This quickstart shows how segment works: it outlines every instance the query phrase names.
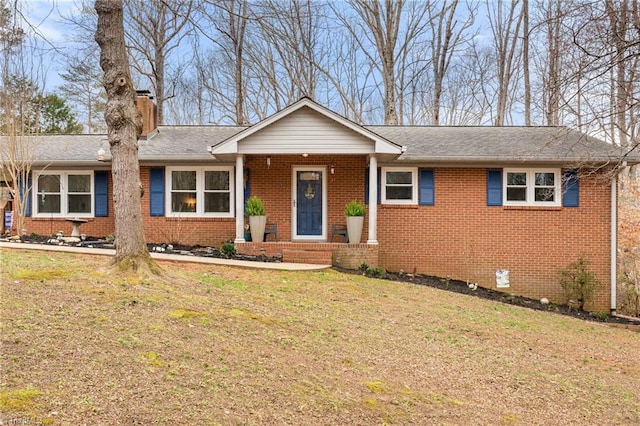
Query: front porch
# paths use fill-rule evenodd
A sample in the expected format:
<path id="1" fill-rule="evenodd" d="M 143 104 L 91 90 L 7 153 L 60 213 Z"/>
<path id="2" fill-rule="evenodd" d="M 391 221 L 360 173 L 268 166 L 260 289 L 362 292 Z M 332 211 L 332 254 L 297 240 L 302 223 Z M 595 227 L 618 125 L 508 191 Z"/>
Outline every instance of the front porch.
<path id="1" fill-rule="evenodd" d="M 283 262 L 331 265 L 348 269 L 357 269 L 364 263 L 373 267 L 378 267 L 379 245 L 362 243 L 354 244 L 323 242 L 263 242 L 259 243 L 249 242 L 236 243 L 236 250 L 241 254 L 257 256 L 261 255 L 270 256 L 281 256 Z"/>

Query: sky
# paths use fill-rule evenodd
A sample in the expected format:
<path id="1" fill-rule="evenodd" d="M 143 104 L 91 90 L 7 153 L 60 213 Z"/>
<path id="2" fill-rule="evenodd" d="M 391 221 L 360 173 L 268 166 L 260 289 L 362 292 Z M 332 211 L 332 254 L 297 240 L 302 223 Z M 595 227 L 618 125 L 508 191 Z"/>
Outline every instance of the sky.
<path id="1" fill-rule="evenodd" d="M 72 49 L 73 45 L 67 39 L 70 30 L 66 26 L 62 16 L 71 16 L 79 13 L 80 7 L 80 0 L 18 0 L 21 13 L 24 19 L 22 26 L 29 36 L 33 36 L 39 40 L 39 50 L 44 56 L 44 60 L 46 76 L 46 84 L 45 91 L 51 91 L 63 83 L 59 75 L 64 69 L 62 55 Z"/>

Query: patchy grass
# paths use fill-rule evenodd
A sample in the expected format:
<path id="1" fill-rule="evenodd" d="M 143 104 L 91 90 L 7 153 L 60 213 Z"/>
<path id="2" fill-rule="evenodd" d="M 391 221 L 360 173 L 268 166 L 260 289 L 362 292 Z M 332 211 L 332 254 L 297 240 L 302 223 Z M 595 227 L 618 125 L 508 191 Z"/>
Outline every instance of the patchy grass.
<path id="1" fill-rule="evenodd" d="M 424 287 L 332 271 L 304 273 L 262 271 L 194 264 L 166 263 L 160 265 L 172 274 L 169 279 L 129 278 L 99 272 L 106 258 L 8 249 L 0 253 L 0 361 L 0 420 L 12 419 L 62 425 L 163 424 L 223 425 L 300 424 L 345 424 L 356 425 L 453 424 L 518 425 L 541 424 L 640 424 L 640 363 L 640 340 L 635 332 Z"/>
<path id="2" fill-rule="evenodd" d="M 42 395 L 42 392 L 29 388 L 24 389 L 17 389 L 9 391 L 0 391 L 0 408 L 3 412 L 16 411 L 26 411 L 32 409 L 36 404 L 35 400 Z"/>

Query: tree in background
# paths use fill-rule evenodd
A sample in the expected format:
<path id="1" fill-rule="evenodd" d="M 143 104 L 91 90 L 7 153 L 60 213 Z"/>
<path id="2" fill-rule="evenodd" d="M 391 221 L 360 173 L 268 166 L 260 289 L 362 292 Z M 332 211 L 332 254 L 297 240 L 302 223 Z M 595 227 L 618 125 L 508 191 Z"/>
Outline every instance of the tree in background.
<path id="1" fill-rule="evenodd" d="M 28 195 L 31 190 L 31 172 L 37 147 L 34 135 L 28 125 L 28 118 L 32 113 L 37 117 L 39 110 L 31 102 L 37 90 L 37 82 L 41 75 L 41 60 L 35 45 L 28 40 L 19 20 L 20 13 L 15 2 L 10 8 L 8 1 L 0 0 L 0 77 L 2 84 L 0 92 L 0 178 L 10 189 L 13 199 L 14 228 L 19 234 L 24 228 L 24 220 L 28 207 L 29 199 Z"/>
<path id="2" fill-rule="evenodd" d="M 249 21 L 249 0 L 203 0 L 198 6 L 197 12 L 199 17 L 196 21 L 196 29 L 204 39 L 194 45 L 194 68 L 197 74 L 181 85 L 182 89 L 188 96 L 196 108 L 199 122 L 203 124 L 205 115 L 210 116 L 204 112 L 215 108 L 221 116 L 230 118 L 234 124 L 245 125 L 249 123 L 247 108 L 247 86 L 248 82 L 246 66 L 248 61 L 245 51 L 245 43 Z M 204 43 L 211 43 L 211 49 L 205 49 Z M 215 67 L 217 71 L 214 75 L 210 71 L 210 67 Z"/>
<path id="3" fill-rule="evenodd" d="M 425 18 L 429 2 L 413 2 L 407 3 L 403 0 L 394 1 L 388 0 L 348 0 L 348 4 L 355 13 L 358 20 L 354 23 L 348 15 L 340 13 L 336 8 L 334 10 L 347 29 L 359 42 L 362 51 L 378 69 L 382 80 L 383 92 L 382 97 L 384 124 L 395 125 L 403 121 L 399 119 L 398 110 L 398 96 L 402 97 L 402 92 L 398 90 L 398 81 L 402 72 L 398 70 L 401 55 L 409 52 L 408 46 L 427 29 Z"/>
<path id="4" fill-rule="evenodd" d="M 431 125 L 441 125 L 441 104 L 444 97 L 445 80 L 453 61 L 457 54 L 473 35 L 467 32 L 474 23 L 476 10 L 468 8 L 468 18 L 461 22 L 457 16 L 458 0 L 451 1 L 442 1 L 439 9 L 434 7 L 429 9 L 431 26 L 431 40 L 430 44 L 431 58 L 431 72 L 433 76 L 433 82 L 431 86 Z M 455 105 L 449 104 L 448 109 L 457 109 L 458 105 L 456 101 Z"/>
<path id="5" fill-rule="evenodd" d="M 159 268 L 148 252 L 143 229 L 141 200 L 142 192 L 139 170 L 137 139 L 142 130 L 142 119 L 135 105 L 136 94 L 131 77 L 125 41 L 122 0 L 96 0 L 95 7 L 98 17 L 95 39 L 100 47 L 100 64 L 104 72 L 104 84 L 107 95 L 107 102 L 105 112 L 112 162 L 111 170 L 113 178 L 113 185 L 115 220 L 116 253 L 112 263 L 118 270 L 137 271 L 143 274 L 160 272 Z"/>
<path id="6" fill-rule="evenodd" d="M 623 189 L 620 194 L 619 224 L 618 245 L 620 272 L 618 284 L 619 313 L 635 316 L 640 316 L 640 180 L 633 180 L 628 174 L 621 177 Z"/>
<path id="7" fill-rule="evenodd" d="M 60 75 L 66 81 L 59 88 L 60 93 L 74 106 L 77 114 L 81 115 L 85 118 L 84 123 L 86 127 L 86 133 L 102 133 L 106 131 L 106 126 L 104 122 L 104 109 L 106 101 L 106 96 L 102 82 L 102 75 L 97 58 L 97 54 L 94 49 L 93 53 L 88 57 L 76 57 L 70 58 L 67 64 L 66 71 Z"/>
<path id="8" fill-rule="evenodd" d="M 497 74 L 497 102 L 495 108 L 494 126 L 502 126 L 508 122 L 507 115 L 512 111 L 511 106 L 515 90 L 518 86 L 520 73 L 521 45 L 520 47 L 522 21 L 524 16 L 521 12 L 522 6 L 518 0 L 511 0 L 510 4 L 505 5 L 506 1 L 498 0 L 497 3 L 487 1 L 487 12 L 493 37 Z"/>
<path id="9" fill-rule="evenodd" d="M 194 0 L 182 0 L 174 1 L 152 0 L 145 1 L 133 0 L 125 0 L 126 13 L 125 17 L 127 48 L 133 66 L 137 73 L 147 78 L 152 87 L 156 97 L 157 111 L 157 124 L 164 124 L 164 102 L 174 96 L 173 89 L 177 83 L 172 83 L 172 91 L 167 90 L 167 65 L 172 64 L 176 69 L 181 67 L 175 56 L 172 62 L 167 62 L 171 53 L 178 50 L 181 41 L 191 33 L 191 17 L 194 7 Z M 180 72 L 176 71 L 175 78 L 179 79 Z"/>
<path id="10" fill-rule="evenodd" d="M 77 121 L 75 115 L 67 105 L 65 100 L 54 94 L 37 94 L 31 101 L 31 107 L 26 121 L 27 131 L 33 134 L 68 134 L 81 133 L 84 127 Z"/>

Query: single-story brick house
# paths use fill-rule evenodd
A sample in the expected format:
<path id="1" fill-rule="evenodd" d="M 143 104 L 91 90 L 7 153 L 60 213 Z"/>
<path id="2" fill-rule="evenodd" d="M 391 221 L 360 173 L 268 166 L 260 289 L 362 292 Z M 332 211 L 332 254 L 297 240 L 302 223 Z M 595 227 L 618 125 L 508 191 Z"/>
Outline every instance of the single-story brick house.
<path id="1" fill-rule="evenodd" d="M 142 204 L 147 241 L 220 246 L 225 242 L 234 241 L 240 253 L 282 255 L 284 260 L 325 263 L 357 269 L 362 263 L 387 269 L 467 280 L 489 288 L 503 287 L 506 292 L 560 302 L 563 298 L 557 272 L 584 255 L 601 283 L 590 309 L 601 311 L 615 309 L 616 169 L 621 155 L 613 146 L 570 129 L 555 127 L 487 127 L 361 126 L 305 98 L 252 126 L 154 126 L 155 103 L 143 94 L 137 102 L 145 121 L 139 145 L 140 174 L 144 189 Z M 87 219 L 80 231 L 90 236 L 105 236 L 114 232 L 109 146 L 105 135 L 58 135 L 38 137 L 27 223 L 28 232 L 46 235 L 71 232 L 70 216 Z M 277 234 L 260 243 L 246 241 L 244 203 L 250 194 L 263 198 L 269 222 L 277 224 Z M 367 203 L 362 241 L 345 243 L 342 235 L 332 234 L 333 225 L 345 223 L 344 208 L 351 199 Z M 509 271 L 508 283 L 496 279 L 496 271 Z M 640 162 L 639 156 L 626 158 L 631 165 Z"/>

